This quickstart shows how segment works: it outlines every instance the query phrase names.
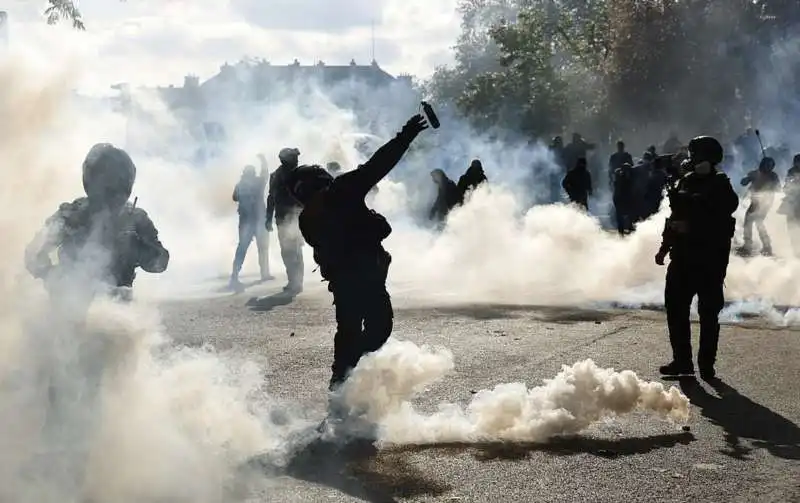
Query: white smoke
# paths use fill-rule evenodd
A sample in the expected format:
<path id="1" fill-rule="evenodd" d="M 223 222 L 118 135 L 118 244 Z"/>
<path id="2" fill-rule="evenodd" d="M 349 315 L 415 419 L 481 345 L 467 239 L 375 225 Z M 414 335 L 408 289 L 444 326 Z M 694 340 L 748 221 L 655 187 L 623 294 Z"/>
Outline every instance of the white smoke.
<path id="1" fill-rule="evenodd" d="M 417 444 L 490 441 L 543 442 L 555 436 L 578 433 L 601 419 L 638 410 L 650 411 L 676 422 L 685 422 L 689 416 L 689 399 L 674 386 L 666 390 L 662 383 L 642 381 L 632 370 L 619 372 L 597 366 L 591 359 L 564 366 L 561 372 L 541 386 L 530 388 L 522 382 L 499 384 L 492 389 L 479 391 L 465 407 L 450 403 L 440 404 L 438 412 L 431 414 L 418 412 L 410 401 L 454 369 L 453 356 L 448 350 L 417 346 L 411 342 L 391 340 L 379 351 L 363 358 L 341 391 L 344 401 L 349 407 L 380 426 L 379 441 L 388 444 Z"/>

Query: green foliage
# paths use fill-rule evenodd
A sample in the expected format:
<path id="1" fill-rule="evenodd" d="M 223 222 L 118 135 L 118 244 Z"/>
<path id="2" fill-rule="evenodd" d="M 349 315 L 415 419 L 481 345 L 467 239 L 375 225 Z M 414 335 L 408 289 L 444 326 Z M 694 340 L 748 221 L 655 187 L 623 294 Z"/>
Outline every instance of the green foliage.
<path id="1" fill-rule="evenodd" d="M 760 69 L 769 68 L 772 57 L 772 44 L 794 34 L 800 25 L 800 1 L 785 0 L 461 0 L 462 33 L 454 50 L 456 63 L 451 67 L 438 69 L 427 86 L 438 101 L 451 104 L 481 128 L 508 127 L 533 136 L 557 134 L 571 127 L 590 132 L 619 134 L 654 126 L 689 128 L 691 133 L 705 131 L 720 135 L 738 130 L 749 120 L 759 119 L 765 83 L 758 76 Z"/>
<path id="2" fill-rule="evenodd" d="M 85 30 L 85 28 L 80 11 L 72 0 L 48 0 L 48 6 L 45 11 L 45 14 L 48 24 L 56 24 L 62 20 L 66 20 L 70 21 L 75 29 L 81 30 Z"/>

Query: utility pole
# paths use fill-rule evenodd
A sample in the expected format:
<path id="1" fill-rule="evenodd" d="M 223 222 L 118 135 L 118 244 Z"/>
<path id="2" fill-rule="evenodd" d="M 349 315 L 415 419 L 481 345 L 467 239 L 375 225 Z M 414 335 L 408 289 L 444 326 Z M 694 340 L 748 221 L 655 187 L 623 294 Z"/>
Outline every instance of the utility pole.
<path id="1" fill-rule="evenodd" d="M 373 64 L 376 63 L 375 54 L 375 24 L 374 20 L 372 20 L 371 25 L 371 59 Z"/>

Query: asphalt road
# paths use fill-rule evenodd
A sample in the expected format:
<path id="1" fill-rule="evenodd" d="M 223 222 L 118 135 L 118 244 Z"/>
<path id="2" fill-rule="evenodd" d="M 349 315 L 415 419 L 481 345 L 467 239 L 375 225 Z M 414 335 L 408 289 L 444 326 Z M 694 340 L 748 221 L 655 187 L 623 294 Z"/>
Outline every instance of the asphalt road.
<path id="1" fill-rule="evenodd" d="M 338 448 L 317 443 L 296 453 L 284 469 L 276 470 L 255 462 L 242 471 L 240 486 L 230 496 L 231 501 L 266 502 L 368 501 L 533 502 L 800 502 L 800 330 L 772 326 L 756 318 L 723 327 L 718 367 L 720 383 L 676 382 L 692 400 L 691 432 L 684 432 L 650 414 L 638 413 L 595 425 L 579 437 L 535 445 L 448 445 L 379 449 L 363 443 Z M 446 346 L 455 354 L 456 370 L 419 399 L 419 406 L 432 408 L 441 401 L 466 403 L 474 391 L 503 382 L 525 382 L 532 386 L 560 372 L 561 366 L 592 357 L 600 366 L 634 370 L 642 379 L 659 380 L 657 369 L 669 356 L 662 312 L 653 311 L 596 310 L 567 307 L 480 305 L 425 307 L 411 299 L 395 298 L 397 338 Z M 221 350 L 268 360 L 268 392 L 288 408 L 322 419 L 327 402 L 326 389 L 332 352 L 333 314 L 329 293 L 314 283 L 290 303 L 275 294 L 282 283 L 272 282 L 236 295 L 164 303 L 161 307 L 167 332 L 181 345 L 210 344 Z"/>

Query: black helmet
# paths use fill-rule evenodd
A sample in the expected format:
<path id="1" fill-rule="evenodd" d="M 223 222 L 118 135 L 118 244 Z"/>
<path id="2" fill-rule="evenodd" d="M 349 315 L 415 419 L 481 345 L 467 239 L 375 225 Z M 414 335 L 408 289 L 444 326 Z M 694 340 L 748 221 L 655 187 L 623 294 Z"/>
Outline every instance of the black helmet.
<path id="1" fill-rule="evenodd" d="M 123 150 L 116 147 L 109 143 L 100 143 L 93 146 L 88 153 L 83 163 L 82 171 L 83 185 L 86 193 L 90 200 L 102 201 L 123 204 L 130 197 L 136 175 L 136 167 L 129 155 Z"/>
<path id="2" fill-rule="evenodd" d="M 289 165 L 297 165 L 300 153 L 297 148 L 291 148 L 287 147 L 282 149 L 281 149 L 278 156 L 281 163 Z"/>
<path id="3" fill-rule="evenodd" d="M 304 206 L 314 194 L 328 187 L 334 178 L 333 176 L 324 169 L 316 165 L 304 165 L 296 168 L 288 175 L 287 182 L 287 186 L 292 196 Z"/>
<path id="4" fill-rule="evenodd" d="M 690 141 L 688 146 L 689 156 L 693 164 L 697 164 L 701 162 L 708 162 L 713 166 L 722 162 L 724 155 L 723 148 L 719 141 L 712 137 L 708 136 L 699 136 L 694 138 Z"/>
<path id="5" fill-rule="evenodd" d="M 775 161 L 772 157 L 763 157 L 759 164 L 759 171 L 770 171 L 774 170 L 775 166 Z"/>

